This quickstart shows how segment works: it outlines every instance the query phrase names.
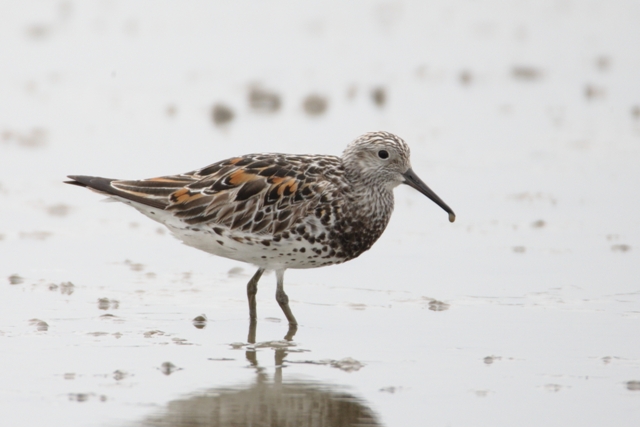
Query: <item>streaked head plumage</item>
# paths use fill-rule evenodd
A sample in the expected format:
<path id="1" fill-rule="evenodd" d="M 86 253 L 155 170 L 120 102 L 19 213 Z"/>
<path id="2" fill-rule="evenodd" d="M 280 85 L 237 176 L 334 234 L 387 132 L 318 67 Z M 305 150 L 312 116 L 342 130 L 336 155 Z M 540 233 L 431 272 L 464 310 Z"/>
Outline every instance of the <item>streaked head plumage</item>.
<path id="1" fill-rule="evenodd" d="M 392 188 L 404 182 L 403 174 L 411 168 L 409 146 L 398 136 L 388 132 L 380 131 L 365 133 L 349 144 L 343 153 L 342 157 L 348 171 L 369 180 L 375 178 L 375 181 L 381 182 Z"/>

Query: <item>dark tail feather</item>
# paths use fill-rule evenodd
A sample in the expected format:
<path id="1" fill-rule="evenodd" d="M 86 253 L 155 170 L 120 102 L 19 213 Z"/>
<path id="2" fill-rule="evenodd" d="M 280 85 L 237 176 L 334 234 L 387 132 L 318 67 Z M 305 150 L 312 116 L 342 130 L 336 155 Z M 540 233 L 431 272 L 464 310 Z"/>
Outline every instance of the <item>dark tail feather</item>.
<path id="1" fill-rule="evenodd" d="M 142 196 L 114 188 L 111 184 L 112 181 L 117 181 L 119 180 L 97 177 L 72 175 L 68 176 L 72 181 L 63 181 L 65 183 L 87 188 L 107 195 L 116 196 L 149 206 L 164 210 L 167 205 L 159 200 Z"/>

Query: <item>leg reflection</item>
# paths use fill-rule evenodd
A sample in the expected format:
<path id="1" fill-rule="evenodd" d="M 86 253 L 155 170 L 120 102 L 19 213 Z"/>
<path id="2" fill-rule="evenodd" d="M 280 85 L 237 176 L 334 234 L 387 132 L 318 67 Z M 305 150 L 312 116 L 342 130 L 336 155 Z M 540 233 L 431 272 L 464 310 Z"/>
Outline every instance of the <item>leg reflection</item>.
<path id="1" fill-rule="evenodd" d="M 292 341 L 296 333 L 298 328 L 297 324 L 291 324 L 290 322 L 288 331 L 284 338 L 287 341 Z"/>

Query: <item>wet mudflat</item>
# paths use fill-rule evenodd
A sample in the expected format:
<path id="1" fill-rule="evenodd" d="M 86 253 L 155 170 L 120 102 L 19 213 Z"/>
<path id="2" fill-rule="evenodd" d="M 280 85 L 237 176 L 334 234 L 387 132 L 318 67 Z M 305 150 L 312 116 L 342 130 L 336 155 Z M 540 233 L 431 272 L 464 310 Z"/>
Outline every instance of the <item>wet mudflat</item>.
<path id="1" fill-rule="evenodd" d="M 61 2 L 35 12 L 17 1 L 2 14 L 0 48 L 11 55 L 0 70 L 0 376 L 0 418 L 12 425 L 120 426 L 347 425 L 635 426 L 640 418 L 640 183 L 639 55 L 636 48 L 638 5 L 624 1 L 604 4 L 524 3 L 506 10 L 493 2 L 432 5 L 430 10 L 409 2 L 335 9 L 329 4 L 291 16 L 290 5 L 261 5 L 252 10 L 202 3 L 173 9 L 157 3 L 152 9 L 123 3 Z M 61 183 L 68 173 L 137 179 L 191 170 L 237 154 L 265 151 L 338 154 L 357 135 L 377 128 L 396 132 L 411 145 L 413 169 L 458 213 L 453 225 L 439 208 L 409 187 L 396 190 L 396 211 L 384 235 L 369 252 L 344 265 L 308 270 L 287 270 L 285 286 L 300 326 L 291 332 L 275 300 L 275 275 L 266 273 L 259 285 L 257 326 L 249 323 L 245 289 L 254 267 L 201 253 L 178 243 L 161 227 L 123 204 L 99 202 L 103 197 Z"/>

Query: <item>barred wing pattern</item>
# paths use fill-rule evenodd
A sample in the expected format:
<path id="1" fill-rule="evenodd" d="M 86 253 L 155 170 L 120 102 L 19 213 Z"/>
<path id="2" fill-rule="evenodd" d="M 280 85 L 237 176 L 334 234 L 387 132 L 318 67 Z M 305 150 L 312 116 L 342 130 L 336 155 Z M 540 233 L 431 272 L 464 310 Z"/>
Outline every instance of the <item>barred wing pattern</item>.
<path id="1" fill-rule="evenodd" d="M 221 161 L 195 171 L 183 174 L 136 181 L 112 180 L 109 184 L 113 190 L 109 193 L 134 201 L 169 211 L 183 222 L 191 226 L 208 225 L 223 227 L 232 231 L 261 235 L 278 235 L 309 216 L 328 222 L 331 215 L 322 205 L 331 206 L 331 199 L 347 191 L 341 179 L 344 172 L 339 157 L 315 156 L 295 156 L 279 154 L 253 154 Z"/>

